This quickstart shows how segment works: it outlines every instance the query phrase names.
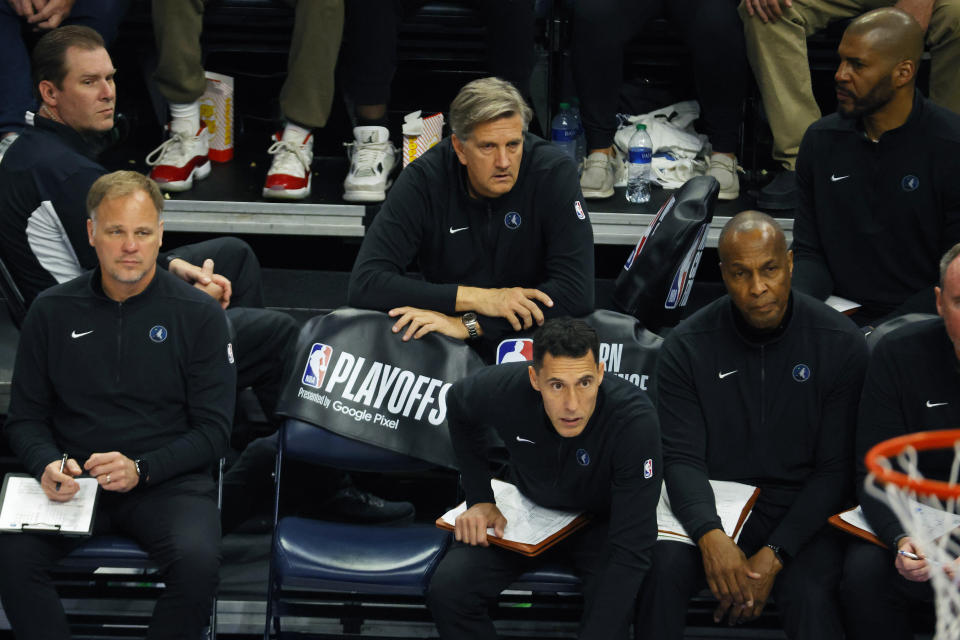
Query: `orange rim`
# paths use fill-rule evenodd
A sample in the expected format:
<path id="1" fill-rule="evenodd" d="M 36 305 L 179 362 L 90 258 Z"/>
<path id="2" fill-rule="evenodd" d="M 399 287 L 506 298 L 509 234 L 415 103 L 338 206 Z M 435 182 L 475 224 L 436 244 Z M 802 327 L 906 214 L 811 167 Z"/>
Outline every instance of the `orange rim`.
<path id="1" fill-rule="evenodd" d="M 892 459 L 908 447 L 921 451 L 937 449 L 953 449 L 960 436 L 960 429 L 911 433 L 878 443 L 869 450 L 864 461 L 868 469 L 879 481 L 910 489 L 920 495 L 933 495 L 943 500 L 960 498 L 960 484 L 951 484 L 947 482 L 933 480 L 912 478 L 901 472 L 885 468 L 879 463 L 883 459 Z"/>

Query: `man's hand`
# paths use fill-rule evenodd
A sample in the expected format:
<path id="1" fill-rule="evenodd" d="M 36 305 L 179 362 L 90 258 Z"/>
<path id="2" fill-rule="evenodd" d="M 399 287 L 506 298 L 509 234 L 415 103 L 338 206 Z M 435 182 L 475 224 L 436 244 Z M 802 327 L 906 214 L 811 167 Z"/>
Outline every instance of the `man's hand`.
<path id="1" fill-rule="evenodd" d="M 431 332 L 436 332 L 457 339 L 465 340 L 469 337 L 469 333 L 459 316 L 451 316 L 430 310 L 406 306 L 392 309 L 388 312 L 389 317 L 398 319 L 391 329 L 395 334 L 408 327 L 401 340 L 419 339 Z"/>
<path id="2" fill-rule="evenodd" d="M 752 609 L 746 609 L 739 617 L 735 617 L 736 612 L 731 612 L 730 623 L 734 624 L 754 619 L 759 617 L 768 599 L 777 575 L 782 570 L 783 565 L 771 548 L 765 546 L 748 559 L 748 566 L 752 573 L 749 578 L 754 581 L 753 592 L 754 603 Z"/>
<path id="3" fill-rule="evenodd" d="M 37 10 L 33 15 L 27 17 L 27 21 L 37 29 L 49 30 L 58 27 L 70 14 L 75 0 L 32 0 Z"/>
<path id="4" fill-rule="evenodd" d="M 909 581 L 920 582 L 925 582 L 929 580 L 930 576 L 930 566 L 924 555 L 913 543 L 909 537 L 903 537 L 898 542 L 898 551 L 902 551 L 913 554 L 919 557 L 919 560 L 913 560 L 898 553 L 895 562 L 895 566 L 900 575 Z"/>
<path id="5" fill-rule="evenodd" d="M 214 272 L 214 260 L 207 258 L 204 262 L 202 267 L 198 267 L 180 258 L 175 258 L 168 264 L 168 271 L 197 288 L 205 292 L 219 302 L 224 309 L 228 308 L 232 294 L 232 286 L 230 280 L 221 275 Z"/>
<path id="6" fill-rule="evenodd" d="M 61 460 L 57 459 L 47 464 L 41 477 L 41 487 L 48 498 L 53 501 L 62 502 L 70 500 L 79 490 L 79 485 L 73 478 L 83 473 L 77 461 L 69 458 L 62 473 L 60 472 Z M 61 483 L 58 491 L 56 483 Z"/>
<path id="7" fill-rule="evenodd" d="M 15 13 L 20 16 L 26 18 L 33 16 L 36 11 L 36 9 L 42 7 L 46 2 L 46 0 L 8 0 L 8 4 L 12 7 Z"/>
<path id="8" fill-rule="evenodd" d="M 743 0 L 749 15 L 760 18 L 765 23 L 769 23 L 775 21 L 783 16 L 783 8 L 792 8 L 792 0 Z"/>
<path id="9" fill-rule="evenodd" d="M 920 25 L 925 33 L 928 29 L 932 14 L 933 8 L 933 0 L 898 0 L 894 6 L 901 9 L 911 15 Z"/>
<path id="10" fill-rule="evenodd" d="M 455 522 L 455 539 L 472 546 L 488 547 L 487 534 L 487 527 L 493 527 L 496 536 L 502 538 L 507 521 L 494 503 L 477 503 L 458 516 Z"/>
<path id="11" fill-rule="evenodd" d="M 127 492 L 136 487 L 140 479 L 133 461 L 117 451 L 105 453 L 93 453 L 84 464 L 83 468 L 92 476 L 97 478 L 98 482 L 103 489 L 123 493 Z"/>
<path id="12" fill-rule="evenodd" d="M 719 602 L 713 616 L 715 622 L 719 622 L 729 610 L 732 621 L 739 618 L 744 612 L 754 607 L 753 586 L 747 578 L 758 579 L 762 576 L 751 569 L 743 552 L 721 529 L 713 529 L 702 536 L 698 542 L 702 555 L 706 579 L 710 590 Z"/>
<path id="13" fill-rule="evenodd" d="M 544 321 L 544 315 L 538 303 L 549 307 L 553 307 L 553 302 L 548 295 L 537 289 L 519 287 L 487 289 L 475 287 L 459 286 L 457 294 L 456 307 L 458 311 L 474 310 L 481 315 L 506 318 L 515 331 L 531 328 L 535 322 L 539 327 Z"/>

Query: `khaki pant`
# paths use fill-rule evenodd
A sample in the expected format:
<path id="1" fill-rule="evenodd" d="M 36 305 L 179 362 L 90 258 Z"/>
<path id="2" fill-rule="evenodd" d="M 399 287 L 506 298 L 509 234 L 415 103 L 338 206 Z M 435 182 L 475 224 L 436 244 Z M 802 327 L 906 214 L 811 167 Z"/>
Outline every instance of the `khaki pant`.
<path id="1" fill-rule="evenodd" d="M 761 93 L 764 107 L 774 138 L 773 158 L 788 169 L 793 169 L 801 140 L 808 126 L 822 116 L 814 98 L 805 39 L 836 19 L 853 17 L 869 10 L 895 4 L 890 0 L 793 0 L 792 8 L 784 10 L 784 17 L 766 25 L 757 17 L 748 15 L 744 2 L 740 4 L 739 10 L 744 26 L 748 57 Z M 931 100 L 960 114 L 960 0 L 935 0 L 931 21 L 926 36 L 926 45 L 931 55 Z"/>
<path id="2" fill-rule="evenodd" d="M 295 5 L 295 22 L 290 46 L 287 77 L 281 90 L 280 104 L 284 117 L 300 125 L 311 127 L 324 127 L 330 113 L 334 90 L 334 71 L 341 41 L 344 16 L 344 0 L 286 0 L 288 4 Z M 161 94 L 171 103 L 188 103 L 200 99 L 205 89 L 204 71 L 202 65 L 200 40 L 203 18 L 204 0 L 152 0 L 152 13 L 159 58 L 155 75 Z"/>

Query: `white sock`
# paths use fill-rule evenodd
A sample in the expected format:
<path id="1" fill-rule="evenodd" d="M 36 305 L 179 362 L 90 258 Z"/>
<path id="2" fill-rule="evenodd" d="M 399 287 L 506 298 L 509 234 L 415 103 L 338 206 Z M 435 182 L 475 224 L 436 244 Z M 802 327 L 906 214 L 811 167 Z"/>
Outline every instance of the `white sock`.
<path id="1" fill-rule="evenodd" d="M 200 114 L 199 101 L 195 101 L 190 103 L 170 103 L 169 108 L 171 116 L 171 131 L 183 131 L 195 136 L 200 128 Z"/>
<path id="2" fill-rule="evenodd" d="M 294 142 L 298 144 L 303 144 L 308 135 L 311 133 L 312 129 L 303 127 L 291 122 L 287 122 L 284 128 L 282 139 L 285 141 Z M 312 145 L 312 137 L 308 142 L 308 144 Z"/>

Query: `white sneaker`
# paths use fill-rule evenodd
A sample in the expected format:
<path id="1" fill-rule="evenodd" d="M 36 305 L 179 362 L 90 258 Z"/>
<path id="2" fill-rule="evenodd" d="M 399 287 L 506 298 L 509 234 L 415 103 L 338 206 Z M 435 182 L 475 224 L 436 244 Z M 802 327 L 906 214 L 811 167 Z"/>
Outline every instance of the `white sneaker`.
<path id="1" fill-rule="evenodd" d="M 585 161 L 583 174 L 580 179 L 580 183 L 582 194 L 587 199 L 607 198 L 614 194 L 614 186 L 616 174 L 615 158 L 600 151 L 589 154 Z"/>
<path id="2" fill-rule="evenodd" d="M 396 162 L 397 151 L 389 140 L 389 131 L 386 127 L 374 126 L 360 126 L 354 128 L 355 142 L 344 144 L 351 162 L 350 170 L 344 181 L 344 200 L 354 202 L 379 202 L 385 199 L 387 190 L 392 184 L 391 174 Z"/>
<path id="3" fill-rule="evenodd" d="M 189 190 L 193 185 L 194 177 L 198 180 L 208 177 L 211 167 L 208 156 L 209 146 L 209 133 L 204 123 L 194 136 L 187 132 L 170 130 L 170 137 L 148 155 L 145 163 L 152 167 L 149 177 L 153 179 L 162 190 L 176 192 Z"/>
<path id="4" fill-rule="evenodd" d="M 16 132 L 11 132 L 0 139 L 0 162 L 2 162 L 3 157 L 9 148 L 13 143 L 19 136 Z"/>
<path id="5" fill-rule="evenodd" d="M 721 200 L 733 200 L 738 198 L 740 193 L 738 172 L 739 168 L 735 157 L 731 157 L 720 153 L 712 153 L 710 157 L 709 166 L 706 174 L 713 177 L 719 182 L 720 188 L 718 198 Z"/>
<path id="6" fill-rule="evenodd" d="M 271 166 L 267 174 L 262 194 L 264 198 L 281 199 L 303 199 L 309 196 L 311 191 L 312 173 L 311 168 L 313 157 L 313 135 L 309 134 L 299 141 L 300 135 L 294 132 L 275 133 L 272 138 L 275 142 L 268 148 L 268 153 L 274 156 Z"/>

